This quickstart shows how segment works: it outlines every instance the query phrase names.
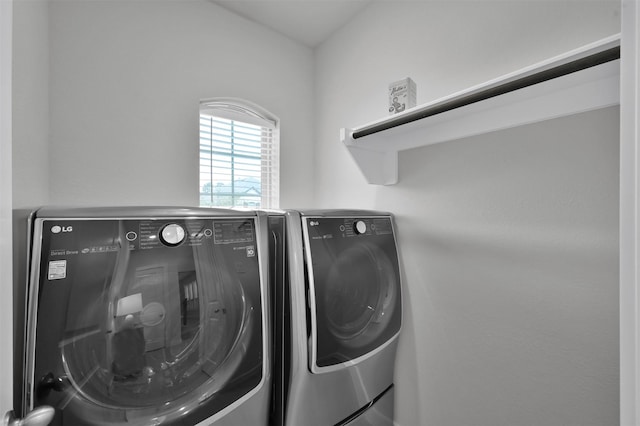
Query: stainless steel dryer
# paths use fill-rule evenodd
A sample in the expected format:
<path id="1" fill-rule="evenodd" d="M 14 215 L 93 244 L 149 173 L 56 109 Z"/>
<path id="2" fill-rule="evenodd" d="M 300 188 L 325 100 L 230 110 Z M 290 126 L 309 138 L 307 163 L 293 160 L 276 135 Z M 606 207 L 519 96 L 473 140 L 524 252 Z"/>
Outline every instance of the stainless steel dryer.
<path id="1" fill-rule="evenodd" d="M 20 417 L 47 406 L 53 407 L 53 425 L 146 425 L 175 424 L 256 425 L 267 424 L 271 383 L 269 304 L 267 290 L 267 217 L 259 213 L 224 210 L 180 208 L 90 208 L 84 209 L 40 209 L 31 218 L 31 261 L 28 291 L 23 390 Z"/>
<path id="2" fill-rule="evenodd" d="M 387 213 L 368 211 L 325 211 L 288 211 L 280 215 L 272 213 L 270 219 L 272 261 L 278 259 L 278 252 L 283 253 L 281 266 L 272 265 L 275 302 L 276 369 L 273 418 L 275 424 L 292 425 L 392 425 L 394 400 L 393 378 L 397 340 L 401 327 L 402 306 L 399 264 L 392 216 Z"/>

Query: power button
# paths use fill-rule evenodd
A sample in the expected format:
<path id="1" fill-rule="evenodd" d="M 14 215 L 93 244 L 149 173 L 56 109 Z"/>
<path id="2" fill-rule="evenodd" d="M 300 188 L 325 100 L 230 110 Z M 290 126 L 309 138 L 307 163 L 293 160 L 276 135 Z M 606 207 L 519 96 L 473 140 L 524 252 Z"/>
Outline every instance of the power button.
<path id="1" fill-rule="evenodd" d="M 361 220 L 359 220 L 354 223 L 354 232 L 359 235 L 359 234 L 363 234 L 366 233 L 367 229 L 367 226 L 365 222 Z"/>

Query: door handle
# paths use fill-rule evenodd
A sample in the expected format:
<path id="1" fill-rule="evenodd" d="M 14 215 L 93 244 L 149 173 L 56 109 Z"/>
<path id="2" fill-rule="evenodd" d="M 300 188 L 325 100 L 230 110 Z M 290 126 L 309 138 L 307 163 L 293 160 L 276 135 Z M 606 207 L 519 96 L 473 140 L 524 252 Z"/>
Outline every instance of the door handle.
<path id="1" fill-rule="evenodd" d="M 63 391 L 66 385 L 66 376 L 56 377 L 50 372 L 42 378 L 39 383 L 37 387 L 36 392 L 38 398 L 45 398 L 49 394 L 52 389 L 59 392 Z"/>
<path id="2" fill-rule="evenodd" d="M 47 426 L 52 420 L 56 410 L 50 406 L 40 406 L 30 412 L 22 419 L 16 418 L 13 411 L 10 411 L 5 414 L 3 425 L 12 426 Z"/>

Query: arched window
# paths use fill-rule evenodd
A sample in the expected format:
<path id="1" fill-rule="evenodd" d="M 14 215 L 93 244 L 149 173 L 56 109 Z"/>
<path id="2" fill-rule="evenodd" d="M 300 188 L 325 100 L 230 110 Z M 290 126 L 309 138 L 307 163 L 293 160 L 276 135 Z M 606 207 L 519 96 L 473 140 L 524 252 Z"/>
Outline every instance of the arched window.
<path id="1" fill-rule="evenodd" d="M 241 99 L 231 98 L 215 98 L 201 101 L 200 106 L 200 150 L 199 171 L 200 207 L 211 207 L 277 208 L 279 204 L 279 120 L 270 113 L 257 105 Z"/>

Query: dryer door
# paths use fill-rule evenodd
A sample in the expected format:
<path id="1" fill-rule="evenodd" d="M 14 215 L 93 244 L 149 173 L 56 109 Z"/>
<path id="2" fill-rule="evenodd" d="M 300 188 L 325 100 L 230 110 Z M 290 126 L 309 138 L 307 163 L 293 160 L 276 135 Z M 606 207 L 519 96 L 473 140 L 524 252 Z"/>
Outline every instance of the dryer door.
<path id="1" fill-rule="evenodd" d="M 312 316 L 312 370 L 325 371 L 342 368 L 343 364 L 361 361 L 389 342 L 398 334 L 401 324 L 401 293 L 397 251 L 390 217 L 360 218 L 344 218 L 310 217 L 305 219 L 305 234 Z"/>
<path id="2" fill-rule="evenodd" d="M 263 383 L 265 351 L 263 336 L 263 313 L 254 219 L 177 219 L 155 220 L 36 220 L 35 253 L 31 283 L 26 378 L 28 410 L 43 404 L 56 408 L 55 424 L 194 424 L 205 419 L 215 419 L 223 409 L 235 405 Z"/>

